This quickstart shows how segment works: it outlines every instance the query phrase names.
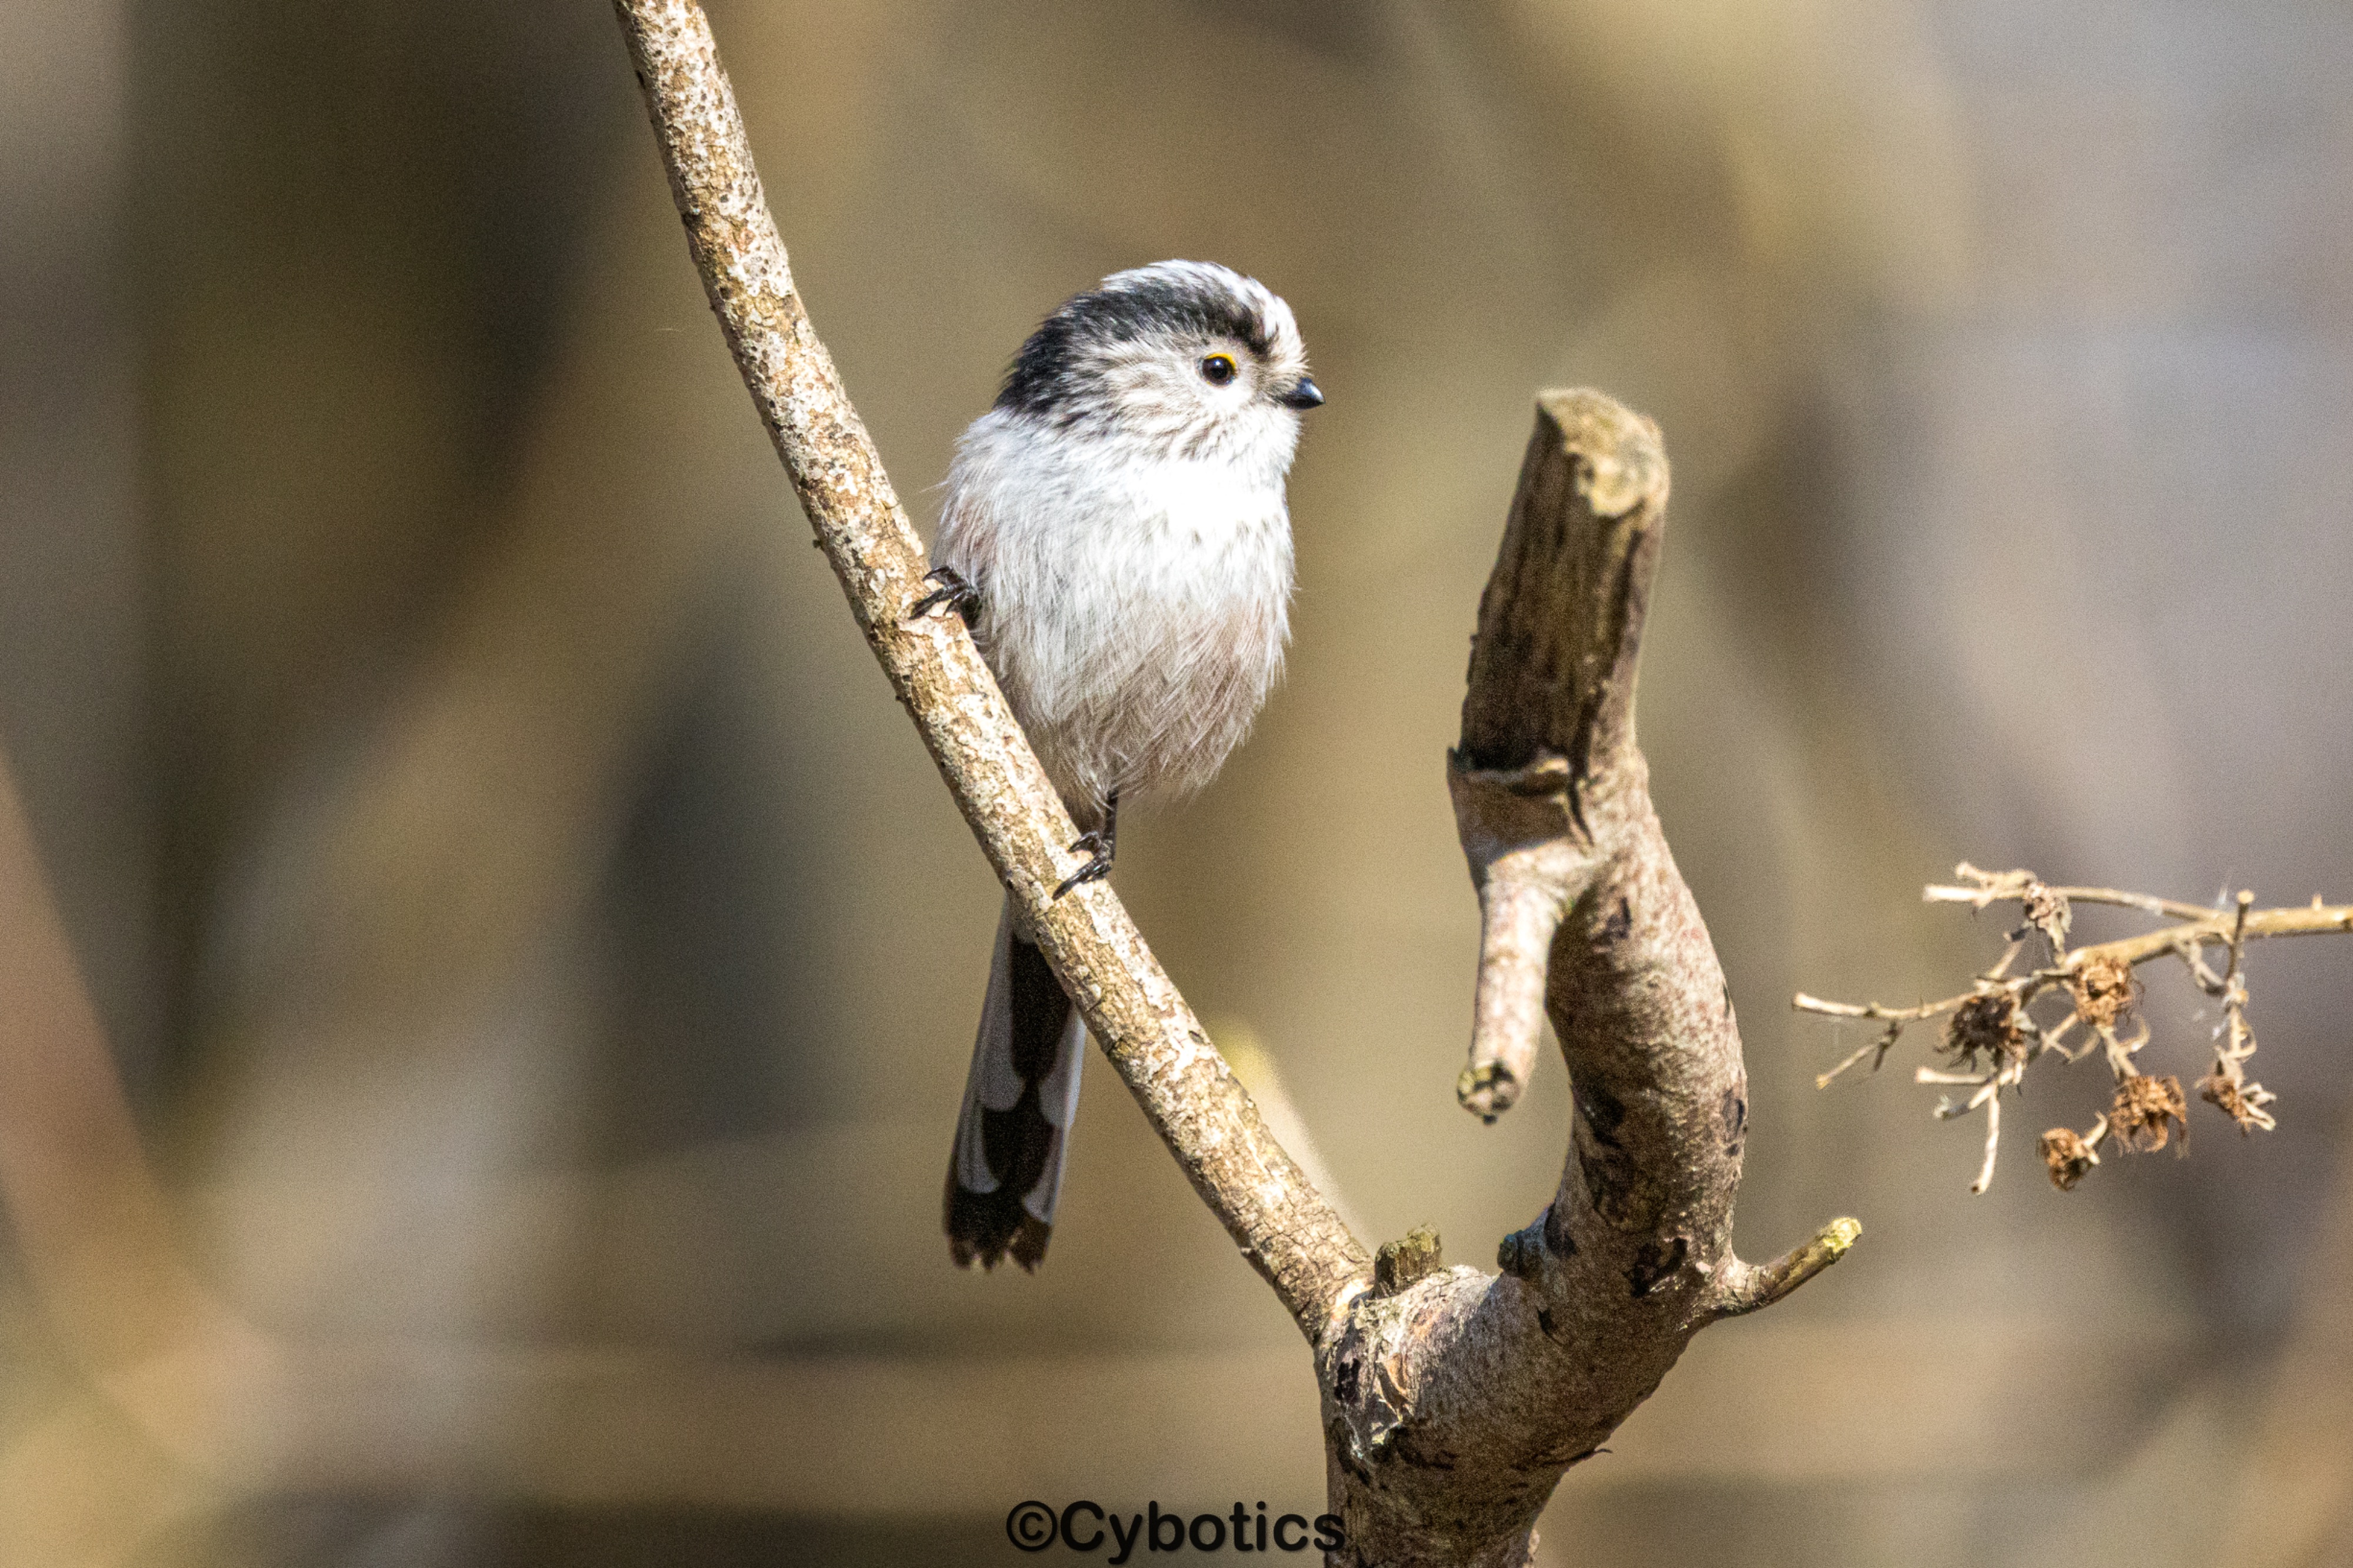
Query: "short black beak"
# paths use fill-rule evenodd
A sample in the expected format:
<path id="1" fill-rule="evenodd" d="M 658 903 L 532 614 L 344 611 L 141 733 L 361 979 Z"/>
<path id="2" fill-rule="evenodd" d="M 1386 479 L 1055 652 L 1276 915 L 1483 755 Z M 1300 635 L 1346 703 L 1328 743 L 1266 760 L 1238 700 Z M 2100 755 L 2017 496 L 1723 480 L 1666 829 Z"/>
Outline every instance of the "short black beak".
<path id="1" fill-rule="evenodd" d="M 1302 376 L 1296 384 L 1276 399 L 1284 406 L 1296 410 L 1303 410 L 1323 405 L 1324 396 L 1311 376 Z"/>

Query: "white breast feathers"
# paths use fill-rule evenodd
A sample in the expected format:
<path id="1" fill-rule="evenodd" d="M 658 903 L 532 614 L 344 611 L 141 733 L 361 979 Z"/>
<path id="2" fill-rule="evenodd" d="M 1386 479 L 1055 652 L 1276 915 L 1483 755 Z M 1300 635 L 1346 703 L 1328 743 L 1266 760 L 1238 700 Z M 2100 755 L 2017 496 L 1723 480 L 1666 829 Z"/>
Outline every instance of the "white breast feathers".
<path id="1" fill-rule="evenodd" d="M 1168 457 L 1131 441 L 1043 428 L 1031 418 L 998 408 L 967 431 L 952 473 L 934 562 L 960 572 L 981 595 L 976 636 L 1050 776 L 1083 825 L 1110 795 L 1180 795 L 1205 784 L 1245 734 L 1281 669 L 1293 574 L 1292 547 L 1282 486 L 1290 448 L 1208 458 Z"/>

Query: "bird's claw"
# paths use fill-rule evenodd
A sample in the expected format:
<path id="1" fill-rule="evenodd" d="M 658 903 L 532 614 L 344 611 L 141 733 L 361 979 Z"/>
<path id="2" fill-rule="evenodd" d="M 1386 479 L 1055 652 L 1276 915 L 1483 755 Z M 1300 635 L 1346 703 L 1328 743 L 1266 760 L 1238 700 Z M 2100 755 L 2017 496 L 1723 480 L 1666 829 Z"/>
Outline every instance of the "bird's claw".
<path id="1" fill-rule="evenodd" d="M 933 585 L 932 590 L 915 601 L 903 619 L 913 621 L 944 605 L 950 606 L 969 622 L 980 601 L 980 592 L 955 569 L 943 566 L 929 571 L 923 581 Z"/>
<path id="2" fill-rule="evenodd" d="M 1091 858 L 1056 887 L 1053 896 L 1058 900 L 1082 884 L 1104 879 L 1113 868 L 1113 858 L 1110 842 L 1101 832 L 1090 831 L 1081 836 L 1070 847 L 1072 853 L 1086 851 Z"/>

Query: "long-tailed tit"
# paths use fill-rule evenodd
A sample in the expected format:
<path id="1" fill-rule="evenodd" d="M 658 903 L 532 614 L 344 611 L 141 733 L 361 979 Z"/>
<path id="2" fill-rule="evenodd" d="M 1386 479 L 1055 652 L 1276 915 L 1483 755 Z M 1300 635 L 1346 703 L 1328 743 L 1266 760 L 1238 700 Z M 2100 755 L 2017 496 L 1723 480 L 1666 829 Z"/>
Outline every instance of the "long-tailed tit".
<path id="1" fill-rule="evenodd" d="M 1118 806 L 1144 795 L 1177 796 L 1205 785 L 1248 730 L 1282 668 L 1293 563 L 1284 487 L 1303 411 L 1322 404 L 1291 309 L 1257 281 L 1214 264 L 1170 261 L 1116 274 L 1055 310 L 1024 344 L 993 407 L 966 429 L 951 470 L 934 560 L 936 588 L 916 608 L 958 607 L 1077 825 L 1088 859 L 1056 895 L 1112 868 Z M 955 1261 L 993 1266 L 1007 1255 L 1033 1268 L 1047 1247 L 1078 1090 L 1086 1030 L 1008 899 L 1003 914 L 945 1190 L 944 1222 Z"/>

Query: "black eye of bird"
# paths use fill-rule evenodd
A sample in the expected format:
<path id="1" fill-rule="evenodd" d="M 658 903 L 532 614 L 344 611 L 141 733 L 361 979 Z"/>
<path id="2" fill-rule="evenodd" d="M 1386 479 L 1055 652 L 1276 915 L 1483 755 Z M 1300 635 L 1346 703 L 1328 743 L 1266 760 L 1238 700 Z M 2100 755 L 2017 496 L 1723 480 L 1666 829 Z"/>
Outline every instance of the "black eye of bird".
<path id="1" fill-rule="evenodd" d="M 1237 374 L 1236 363 L 1232 357 L 1222 353 L 1208 355 L 1200 362 L 1199 370 L 1204 379 L 1213 385 L 1222 386 L 1231 382 Z"/>

